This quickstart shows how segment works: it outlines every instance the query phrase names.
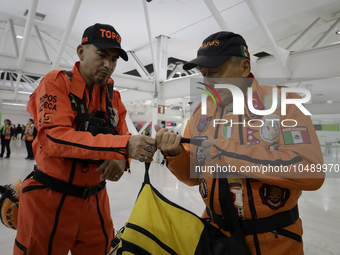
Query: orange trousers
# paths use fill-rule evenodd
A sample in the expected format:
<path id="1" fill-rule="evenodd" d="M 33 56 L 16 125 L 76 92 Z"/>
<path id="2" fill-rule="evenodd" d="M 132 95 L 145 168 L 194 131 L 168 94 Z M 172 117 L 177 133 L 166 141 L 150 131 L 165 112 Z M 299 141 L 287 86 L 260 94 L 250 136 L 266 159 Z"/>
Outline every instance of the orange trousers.
<path id="1" fill-rule="evenodd" d="M 20 197 L 17 234 L 14 246 L 14 255 L 24 254 L 31 255 L 67 255 L 70 249 L 72 255 L 83 255 L 92 254 L 106 255 L 110 249 L 110 244 L 114 237 L 113 223 L 111 217 L 108 195 L 105 189 L 85 200 L 80 198 L 52 191 L 45 188 L 39 183 L 32 179 L 28 179 L 22 185 L 22 191 Z"/>

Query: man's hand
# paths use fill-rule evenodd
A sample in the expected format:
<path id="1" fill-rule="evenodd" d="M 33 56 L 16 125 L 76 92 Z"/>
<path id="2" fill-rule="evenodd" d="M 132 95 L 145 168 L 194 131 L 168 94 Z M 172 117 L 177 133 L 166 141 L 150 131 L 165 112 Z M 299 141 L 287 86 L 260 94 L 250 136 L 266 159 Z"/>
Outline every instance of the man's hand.
<path id="1" fill-rule="evenodd" d="M 127 156 L 132 159 L 139 160 L 141 156 L 144 156 L 145 160 L 145 162 L 151 162 L 153 159 L 153 154 L 154 154 L 156 150 L 155 143 L 155 139 L 149 137 L 144 135 L 133 135 L 129 138 L 127 148 Z M 149 145 L 147 148 L 147 144 L 151 145 L 151 148 Z M 150 148 L 150 150 L 147 149 Z"/>
<path id="2" fill-rule="evenodd" d="M 215 140 L 204 140 L 201 145 L 203 149 L 203 154 L 205 155 L 205 159 L 209 162 L 210 162 L 212 157 L 210 153 L 211 153 L 211 150 L 214 144 Z"/>
<path id="3" fill-rule="evenodd" d="M 124 172 L 126 165 L 126 161 L 124 160 L 106 160 L 95 170 L 98 171 L 104 171 L 104 173 L 100 176 L 100 180 L 102 181 L 108 179 L 106 180 L 114 181 L 118 181 L 124 173 Z"/>
<path id="4" fill-rule="evenodd" d="M 181 135 L 178 135 L 172 132 L 168 132 L 168 128 L 162 128 L 158 125 L 155 125 L 154 127 L 157 133 L 156 136 L 156 145 L 158 150 L 159 148 L 162 152 L 166 153 L 171 156 L 175 156 L 180 154 L 182 152 L 183 148 L 180 142 L 181 142 Z"/>

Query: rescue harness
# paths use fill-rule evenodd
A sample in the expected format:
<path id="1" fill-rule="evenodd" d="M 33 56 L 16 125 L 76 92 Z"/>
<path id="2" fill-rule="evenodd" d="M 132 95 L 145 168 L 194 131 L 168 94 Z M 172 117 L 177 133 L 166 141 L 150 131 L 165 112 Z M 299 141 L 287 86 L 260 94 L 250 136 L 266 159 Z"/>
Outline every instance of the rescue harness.
<path id="1" fill-rule="evenodd" d="M 74 196 L 82 198 L 82 200 L 85 200 L 91 196 L 95 195 L 99 192 L 105 188 L 106 182 L 104 181 L 100 182 L 98 185 L 91 187 L 82 187 L 74 185 L 61 181 L 60 180 L 50 176 L 39 170 L 35 167 L 34 171 L 32 174 L 33 179 L 40 183 L 50 190 L 68 195 Z"/>

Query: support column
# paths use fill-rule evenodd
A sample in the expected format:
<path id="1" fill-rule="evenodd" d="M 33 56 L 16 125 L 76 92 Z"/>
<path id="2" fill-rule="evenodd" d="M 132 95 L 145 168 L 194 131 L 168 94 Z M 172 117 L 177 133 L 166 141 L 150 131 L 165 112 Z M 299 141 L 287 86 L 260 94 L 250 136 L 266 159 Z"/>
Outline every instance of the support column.
<path id="1" fill-rule="evenodd" d="M 313 23 L 298 36 L 286 49 L 289 50 L 292 48 L 305 37 L 306 33 L 307 34 L 314 28 L 319 24 L 319 22 L 323 21 L 319 16 Z"/>
<path id="2" fill-rule="evenodd" d="M 137 135 L 138 133 L 130 117 L 130 114 L 131 113 L 127 112 L 125 120 L 129 131 L 132 135 Z"/>
<path id="3" fill-rule="evenodd" d="M 8 21 L 8 25 L 10 29 L 11 34 L 11 38 L 13 46 L 13 50 L 16 57 L 20 56 L 19 55 L 19 51 L 17 42 L 16 37 L 16 35 L 12 19 L 9 19 Z"/>
<path id="4" fill-rule="evenodd" d="M 142 134 L 143 131 L 147 128 L 150 123 L 150 121 L 146 121 L 144 125 L 138 132 L 138 134 Z"/>
<path id="5" fill-rule="evenodd" d="M 45 45 L 43 41 L 39 30 L 37 26 L 38 25 L 34 25 L 35 32 L 36 34 L 40 45 L 45 58 L 48 61 L 50 61 L 50 59 L 47 52 Z"/>
<path id="6" fill-rule="evenodd" d="M 228 31 L 229 29 L 225 22 L 220 13 L 216 7 L 212 0 L 204 0 L 205 3 L 215 19 L 221 29 L 221 30 Z"/>
<path id="7" fill-rule="evenodd" d="M 27 49 L 29 41 L 31 38 L 31 32 L 34 24 L 34 20 L 39 0 L 32 0 L 31 6 L 29 10 L 27 19 L 21 47 L 19 57 L 17 64 L 17 69 L 20 71 L 22 71 L 25 61 Z"/>
<path id="8" fill-rule="evenodd" d="M 150 75 L 144 66 L 136 55 L 135 52 L 131 51 L 128 51 L 127 53 L 129 57 L 129 59 L 134 65 L 137 71 L 140 75 L 142 78 L 149 79 L 150 77 Z"/>
<path id="9" fill-rule="evenodd" d="M 157 62 L 156 69 L 158 72 L 157 76 L 158 78 L 158 82 L 156 82 L 157 93 L 157 97 L 155 97 L 153 101 L 152 121 L 152 126 L 156 124 L 161 124 L 158 120 L 158 105 L 164 105 L 166 101 L 162 99 L 163 97 L 162 85 L 161 82 L 165 81 L 167 78 L 167 67 L 168 63 L 167 50 L 167 43 L 168 37 L 163 35 L 161 35 L 157 37 L 157 45 L 156 64 Z M 155 132 L 153 127 L 152 128 L 151 137 L 155 137 Z"/>
<path id="10" fill-rule="evenodd" d="M 6 26 L 2 40 L 2 42 L 0 52 L 4 52 L 5 46 L 7 35 L 9 28 L 9 20 Z"/>
<path id="11" fill-rule="evenodd" d="M 289 52 L 283 49 L 278 47 L 266 23 L 260 12 L 260 11 L 257 5 L 254 0 L 245 0 L 251 12 L 254 17 L 260 28 L 263 32 L 267 40 L 273 51 L 274 55 L 274 56 L 277 61 L 282 67 L 284 71 L 286 76 L 290 79 L 292 77 L 292 73 L 290 69 L 289 69 L 287 65 L 287 61 L 289 54 Z"/>
<path id="12" fill-rule="evenodd" d="M 16 84 L 14 90 L 13 99 L 16 100 L 17 100 L 18 92 L 21 79 L 22 75 L 20 72 L 17 76 Z"/>
<path id="13" fill-rule="evenodd" d="M 323 45 L 331 35 L 332 34 L 336 32 L 336 30 L 340 23 L 340 18 L 338 18 L 333 24 L 326 32 L 313 46 L 313 48 L 316 47 Z"/>
<path id="14" fill-rule="evenodd" d="M 154 98 L 152 102 L 152 107 L 153 105 L 152 112 L 152 122 L 151 133 L 151 137 L 154 138 L 156 137 L 156 132 L 154 128 L 155 124 L 157 124 L 161 126 L 162 129 L 164 127 L 161 125 L 161 121 L 158 120 L 158 105 L 163 105 L 165 104 L 165 100 L 162 100 L 158 98 Z M 163 157 L 160 151 L 158 149 L 154 155 L 154 158 L 153 158 L 155 162 L 161 162 L 163 158 Z"/>
<path id="15" fill-rule="evenodd" d="M 156 80 L 155 86 L 156 84 L 156 87 L 159 82 L 158 75 L 157 63 L 154 55 L 153 44 L 151 29 L 150 24 L 148 9 L 147 5 L 146 0 L 142 0 L 143 4 L 143 6 L 146 22 L 148 33 L 149 40 L 149 44 L 153 61 L 153 64 L 155 76 L 155 82 Z M 155 87 L 155 91 L 157 95 L 157 91 Z"/>
<path id="16" fill-rule="evenodd" d="M 168 57 L 167 55 L 168 45 L 168 37 L 163 35 L 158 35 L 160 36 L 156 37 L 157 41 L 156 61 L 156 62 L 158 66 L 158 78 L 160 83 L 166 80 L 167 78 Z"/>
<path id="17" fill-rule="evenodd" d="M 183 98 L 182 101 L 182 126 L 181 133 L 180 133 L 183 137 L 184 132 L 188 119 L 186 117 L 187 107 L 187 103 L 188 105 L 189 100 L 185 98 Z"/>
<path id="18" fill-rule="evenodd" d="M 82 0 L 75 0 L 69 17 L 65 31 L 63 35 L 59 49 L 57 53 L 57 55 L 53 63 L 52 69 L 58 69 L 59 67 L 60 61 L 66 45 L 68 39 L 78 12 L 81 4 L 82 2 Z"/>
<path id="19" fill-rule="evenodd" d="M 164 99 L 162 86 L 164 86 L 160 83 L 167 79 L 167 70 L 168 62 L 167 51 L 168 43 L 167 45 L 168 37 L 163 35 L 157 36 L 157 43 L 156 62 L 155 60 L 156 65 L 157 75 L 156 84 L 157 92 L 153 101 L 152 122 L 151 137 L 155 137 L 156 133 L 154 129 L 154 126 L 156 123 L 162 127 L 161 123 L 158 119 L 158 105 L 165 105 L 165 101 Z M 155 153 L 154 160 L 156 162 L 161 162 L 163 158 L 159 150 Z"/>

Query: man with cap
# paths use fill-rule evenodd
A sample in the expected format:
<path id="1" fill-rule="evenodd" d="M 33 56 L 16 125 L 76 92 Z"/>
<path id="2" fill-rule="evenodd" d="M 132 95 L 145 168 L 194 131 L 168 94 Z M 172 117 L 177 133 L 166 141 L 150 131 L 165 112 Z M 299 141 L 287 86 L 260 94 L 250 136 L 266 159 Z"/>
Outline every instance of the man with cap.
<path id="1" fill-rule="evenodd" d="M 121 100 L 119 92 L 113 89 L 113 81 L 110 77 L 115 69 L 119 57 L 128 60 L 127 54 L 121 47 L 121 37 L 111 25 L 97 23 L 84 31 L 81 44 L 76 48 L 80 61 L 75 63 L 72 72 L 55 70 L 47 74 L 30 97 L 27 109 L 34 119 L 39 133 L 33 144 L 33 150 L 37 164 L 32 177 L 24 181 L 21 192 L 17 232 L 13 254 L 68 254 L 69 250 L 73 254 L 107 254 L 110 249 L 110 244 L 114 237 L 114 231 L 108 196 L 105 186 L 105 180 L 118 181 L 129 166 L 129 158 L 150 162 L 155 151 L 154 139 L 141 135 L 131 136 L 125 122 L 126 110 Z"/>
<path id="2" fill-rule="evenodd" d="M 317 136 L 310 118 L 303 113 L 293 104 L 287 105 L 286 115 L 281 115 L 281 87 L 277 85 L 278 94 L 273 93 L 273 86 L 260 86 L 251 72 L 250 59 L 246 42 L 239 34 L 223 31 L 211 35 L 204 40 L 197 53 L 198 57 L 182 66 L 186 71 L 197 66 L 204 78 L 205 89 L 212 93 L 216 102 L 209 97 L 206 102 L 206 113 L 202 112 L 202 105 L 195 110 L 186 127 L 184 137 L 204 140 L 199 147 L 194 145 L 180 145 L 181 137 L 155 125 L 157 148 L 161 149 L 166 159 L 168 168 L 181 181 L 191 186 L 198 185 L 200 193 L 206 205 L 202 218 L 209 218 L 212 224 L 228 235 L 227 219 L 222 218 L 222 211 L 219 199 L 218 177 L 227 177 L 235 209 L 245 235 L 247 245 L 252 254 L 262 255 L 277 254 L 303 254 L 302 225 L 297 206 L 298 199 L 304 190 L 318 190 L 324 181 L 324 173 L 311 172 L 305 169 L 312 169 L 324 163 Z M 244 107 L 244 115 L 233 115 L 236 102 L 228 88 L 214 88 L 216 84 L 230 84 L 240 89 L 244 96 L 238 98 Z M 198 167 L 209 166 L 218 166 L 233 170 L 221 172 L 194 174 Z M 261 110 L 273 109 L 270 115 L 253 114 L 246 99 L 247 93 L 252 93 L 252 109 Z M 287 92 L 286 99 L 299 99 L 298 94 Z M 273 97 L 277 97 L 277 108 L 271 108 Z M 283 172 L 298 167 L 300 171 Z"/>

